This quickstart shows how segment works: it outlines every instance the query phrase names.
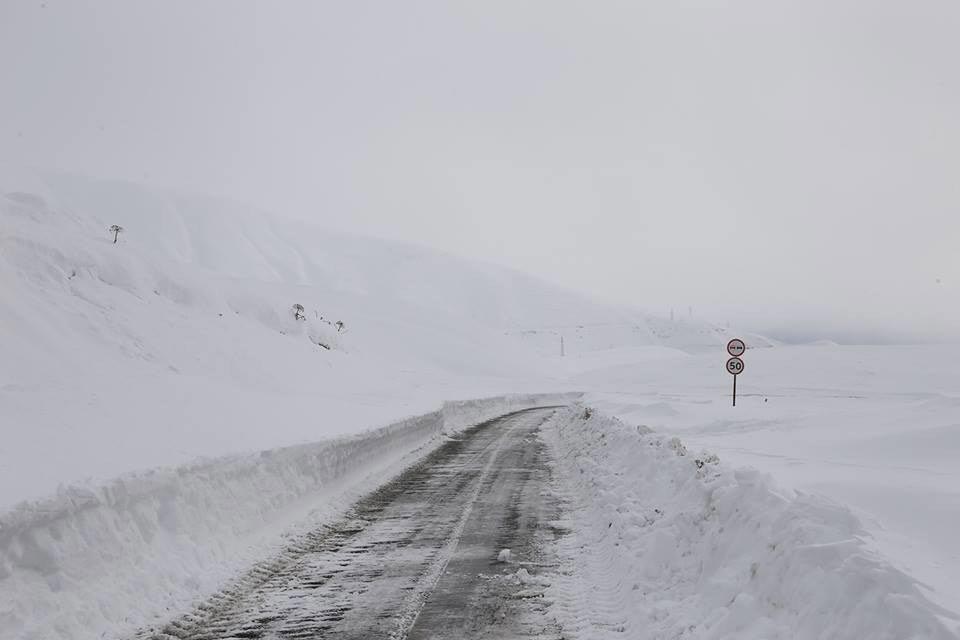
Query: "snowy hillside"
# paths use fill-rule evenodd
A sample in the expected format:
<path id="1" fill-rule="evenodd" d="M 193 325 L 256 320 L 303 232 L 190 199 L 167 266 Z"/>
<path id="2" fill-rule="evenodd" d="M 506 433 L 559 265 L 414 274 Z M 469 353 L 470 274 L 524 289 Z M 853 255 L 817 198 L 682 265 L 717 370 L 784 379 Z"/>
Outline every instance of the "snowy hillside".
<path id="1" fill-rule="evenodd" d="M 53 492 L 58 484 L 221 454 L 280 446 L 355 431 L 433 409 L 442 400 L 561 387 L 542 355 L 555 353 L 535 336 L 547 336 L 555 346 L 555 327 L 568 327 L 568 353 L 631 344 L 723 342 L 723 333 L 704 325 L 676 324 L 672 335 L 655 318 L 601 304 L 515 272 L 414 247 L 325 231 L 213 198 L 175 194 L 124 183 L 100 182 L 66 175 L 5 170 L 0 177 L 0 285 L 0 330 L 5 354 L 0 366 L 0 411 L 5 423 L 5 446 L 0 451 L 0 507 Z M 294 319 L 294 304 L 304 306 L 303 320 Z M 114 245 L 111 225 L 123 227 Z"/>

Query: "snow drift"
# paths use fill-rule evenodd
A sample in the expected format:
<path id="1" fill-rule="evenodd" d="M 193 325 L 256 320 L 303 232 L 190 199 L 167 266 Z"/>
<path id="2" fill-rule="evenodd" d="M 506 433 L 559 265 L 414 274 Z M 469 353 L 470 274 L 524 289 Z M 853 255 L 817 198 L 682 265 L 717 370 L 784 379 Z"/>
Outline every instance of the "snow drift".
<path id="1" fill-rule="evenodd" d="M 279 535 L 299 521 L 299 527 L 315 527 L 333 517 L 364 490 L 372 489 L 440 443 L 443 435 L 515 410 L 570 402 L 571 396 L 521 395 L 445 404 L 442 409 L 355 436 L 126 476 L 94 489 L 66 489 L 53 498 L 22 506 L 0 518 L 0 638 L 39 640 L 115 637 L 192 605 L 284 539 Z"/>
<path id="2" fill-rule="evenodd" d="M 593 640 L 603 638 L 856 639 L 887 640 L 956 638 L 946 625 L 957 626 L 957 620 L 925 598 L 915 581 L 866 549 L 861 524 L 847 509 L 818 497 L 780 491 L 766 477 L 753 470 L 727 468 L 709 453 L 693 455 L 675 438 L 667 439 L 642 426 L 633 426 L 582 408 L 569 410 L 550 423 L 543 434 L 556 457 L 555 482 L 568 501 L 569 515 L 563 525 L 572 532 L 561 541 L 561 571 L 547 591 L 567 636 Z"/>

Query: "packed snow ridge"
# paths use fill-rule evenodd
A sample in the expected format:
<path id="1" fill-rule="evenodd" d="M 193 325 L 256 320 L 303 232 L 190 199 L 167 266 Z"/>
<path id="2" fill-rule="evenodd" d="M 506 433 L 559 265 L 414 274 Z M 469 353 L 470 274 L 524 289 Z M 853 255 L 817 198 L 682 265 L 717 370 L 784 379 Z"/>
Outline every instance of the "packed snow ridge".
<path id="1" fill-rule="evenodd" d="M 863 526 L 847 509 L 821 498 L 779 489 L 770 479 L 753 470 L 727 468 L 713 454 L 688 452 L 681 442 L 581 407 L 568 410 L 543 431 L 556 459 L 555 482 L 569 504 L 566 519 L 560 524 L 571 532 L 561 542 L 561 571 L 547 591 L 566 637 L 598 640 L 603 638 L 794 639 L 819 640 L 829 638 L 887 640 L 956 638 L 957 617 L 929 602 L 912 579 L 866 549 Z"/>

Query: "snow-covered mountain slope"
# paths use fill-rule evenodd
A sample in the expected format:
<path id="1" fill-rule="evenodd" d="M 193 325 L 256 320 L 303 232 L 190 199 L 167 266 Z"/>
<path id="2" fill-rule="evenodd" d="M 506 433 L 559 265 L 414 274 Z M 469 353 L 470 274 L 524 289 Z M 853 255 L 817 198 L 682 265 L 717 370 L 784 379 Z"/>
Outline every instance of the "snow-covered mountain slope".
<path id="1" fill-rule="evenodd" d="M 5 427 L 0 451 L 0 507 L 52 492 L 60 482 L 184 462 L 195 458 L 286 445 L 362 429 L 433 409 L 442 400 L 561 387 L 551 364 L 539 355 L 553 353 L 560 333 L 566 334 L 568 354 L 623 345 L 695 346 L 722 343 L 725 332 L 707 325 L 667 322 L 634 311 L 612 307 L 503 268 L 468 261 L 421 248 L 322 230 L 215 198 L 183 195 L 124 183 L 95 181 L 70 175 L 0 170 L 0 334 L 4 355 L 0 365 L 0 413 Z M 294 319 L 294 304 L 302 304 L 304 320 Z M 121 225 L 117 243 L 108 228 Z"/>

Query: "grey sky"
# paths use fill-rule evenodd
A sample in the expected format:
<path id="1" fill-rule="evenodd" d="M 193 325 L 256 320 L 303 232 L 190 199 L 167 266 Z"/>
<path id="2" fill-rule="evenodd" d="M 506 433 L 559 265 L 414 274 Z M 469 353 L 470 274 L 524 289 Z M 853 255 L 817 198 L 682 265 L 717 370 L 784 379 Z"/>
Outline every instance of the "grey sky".
<path id="1" fill-rule="evenodd" d="M 714 2 L 324 2 L 0 0 L 0 160 L 229 195 L 292 216 L 375 235 L 409 240 L 517 267 L 601 297 L 661 311 L 671 307 L 756 328 L 913 333 L 934 336 L 960 332 L 960 4 L 953 0 L 834 0 Z"/>

